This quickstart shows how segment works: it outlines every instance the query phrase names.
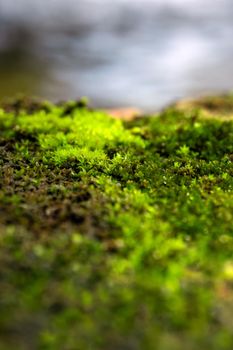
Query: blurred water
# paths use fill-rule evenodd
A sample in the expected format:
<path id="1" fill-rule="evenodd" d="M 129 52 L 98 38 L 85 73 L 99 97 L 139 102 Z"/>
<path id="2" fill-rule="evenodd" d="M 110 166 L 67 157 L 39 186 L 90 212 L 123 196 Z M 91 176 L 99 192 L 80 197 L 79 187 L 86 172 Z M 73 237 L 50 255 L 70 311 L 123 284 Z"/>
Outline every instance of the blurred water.
<path id="1" fill-rule="evenodd" d="M 84 95 L 89 96 L 94 106 L 126 106 L 131 105 L 148 110 L 155 110 L 174 100 L 182 97 L 232 89 L 233 85 L 233 4 L 232 0 L 161 0 L 83 0 L 16 0 L 0 0 L 0 97 L 9 96 L 19 92 L 36 95 L 54 100 L 76 98 Z"/>

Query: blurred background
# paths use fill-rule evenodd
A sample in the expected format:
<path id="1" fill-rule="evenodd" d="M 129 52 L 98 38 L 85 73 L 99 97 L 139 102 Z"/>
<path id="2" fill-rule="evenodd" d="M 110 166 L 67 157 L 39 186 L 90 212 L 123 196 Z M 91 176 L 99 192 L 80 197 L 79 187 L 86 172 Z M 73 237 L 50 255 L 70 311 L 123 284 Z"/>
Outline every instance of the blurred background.
<path id="1" fill-rule="evenodd" d="M 93 106 L 102 107 L 134 106 L 149 111 L 156 110 L 179 98 L 229 90 L 233 88 L 233 0 L 80 0 L 0 0 L 0 99 L 13 96 L 20 93 L 38 96 L 55 101 L 89 96 Z"/>

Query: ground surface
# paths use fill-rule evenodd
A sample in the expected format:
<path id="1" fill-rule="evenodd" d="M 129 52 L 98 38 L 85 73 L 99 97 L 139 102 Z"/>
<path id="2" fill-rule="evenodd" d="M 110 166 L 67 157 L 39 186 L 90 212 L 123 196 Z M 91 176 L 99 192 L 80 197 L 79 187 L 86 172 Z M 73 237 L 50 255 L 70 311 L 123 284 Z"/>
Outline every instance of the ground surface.
<path id="1" fill-rule="evenodd" d="M 0 349 L 117 350 L 157 350 L 233 349 L 233 118 L 233 96 L 226 96 L 179 104 L 169 108 L 156 117 L 148 117 L 126 122 L 113 119 L 103 112 L 90 110 L 81 103 L 70 102 L 59 106 L 44 103 L 40 104 L 23 101 L 3 105 L 0 111 L 0 288 Z"/>

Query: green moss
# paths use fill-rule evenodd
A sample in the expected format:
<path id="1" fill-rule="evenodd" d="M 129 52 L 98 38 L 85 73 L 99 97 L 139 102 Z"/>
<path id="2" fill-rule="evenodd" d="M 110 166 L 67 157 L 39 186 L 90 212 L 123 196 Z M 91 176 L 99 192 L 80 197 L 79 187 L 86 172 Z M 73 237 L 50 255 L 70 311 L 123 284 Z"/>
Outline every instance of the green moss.
<path id="1" fill-rule="evenodd" d="M 194 109 L 173 106 L 155 117 L 142 118 L 129 122 L 114 120 L 104 112 L 88 109 L 84 102 L 70 102 L 59 105 L 20 102 L 4 105 L 0 113 L 0 160 L 1 170 L 0 209 L 0 349 L 66 349 L 73 350 L 143 349 L 147 350 L 194 349 L 232 350 L 233 344 L 233 162 L 233 122 L 231 116 L 230 97 L 226 97 L 228 118 L 221 118 L 222 108 L 218 109 L 219 117 L 206 115 L 203 109 L 203 102 Z"/>

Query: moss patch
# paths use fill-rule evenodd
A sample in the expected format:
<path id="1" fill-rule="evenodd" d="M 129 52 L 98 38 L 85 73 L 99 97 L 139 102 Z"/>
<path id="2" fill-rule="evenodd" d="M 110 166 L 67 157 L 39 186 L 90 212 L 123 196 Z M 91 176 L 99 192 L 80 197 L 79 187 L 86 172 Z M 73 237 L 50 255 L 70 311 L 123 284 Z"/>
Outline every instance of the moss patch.
<path id="1" fill-rule="evenodd" d="M 128 122 L 113 119 L 103 112 L 88 109 L 83 102 L 69 102 L 58 105 L 33 103 L 18 101 L 4 106 L 0 111 L 0 211 L 0 349 L 40 349 L 97 350 L 138 349 L 159 350 L 202 349 L 231 350 L 233 346 L 233 151 L 233 120 L 222 118 L 222 107 L 217 109 L 218 117 L 207 117 L 202 103 L 191 108 L 170 107 L 156 117 L 142 118 Z M 226 108 L 229 115 L 233 110 L 226 96 Z"/>

